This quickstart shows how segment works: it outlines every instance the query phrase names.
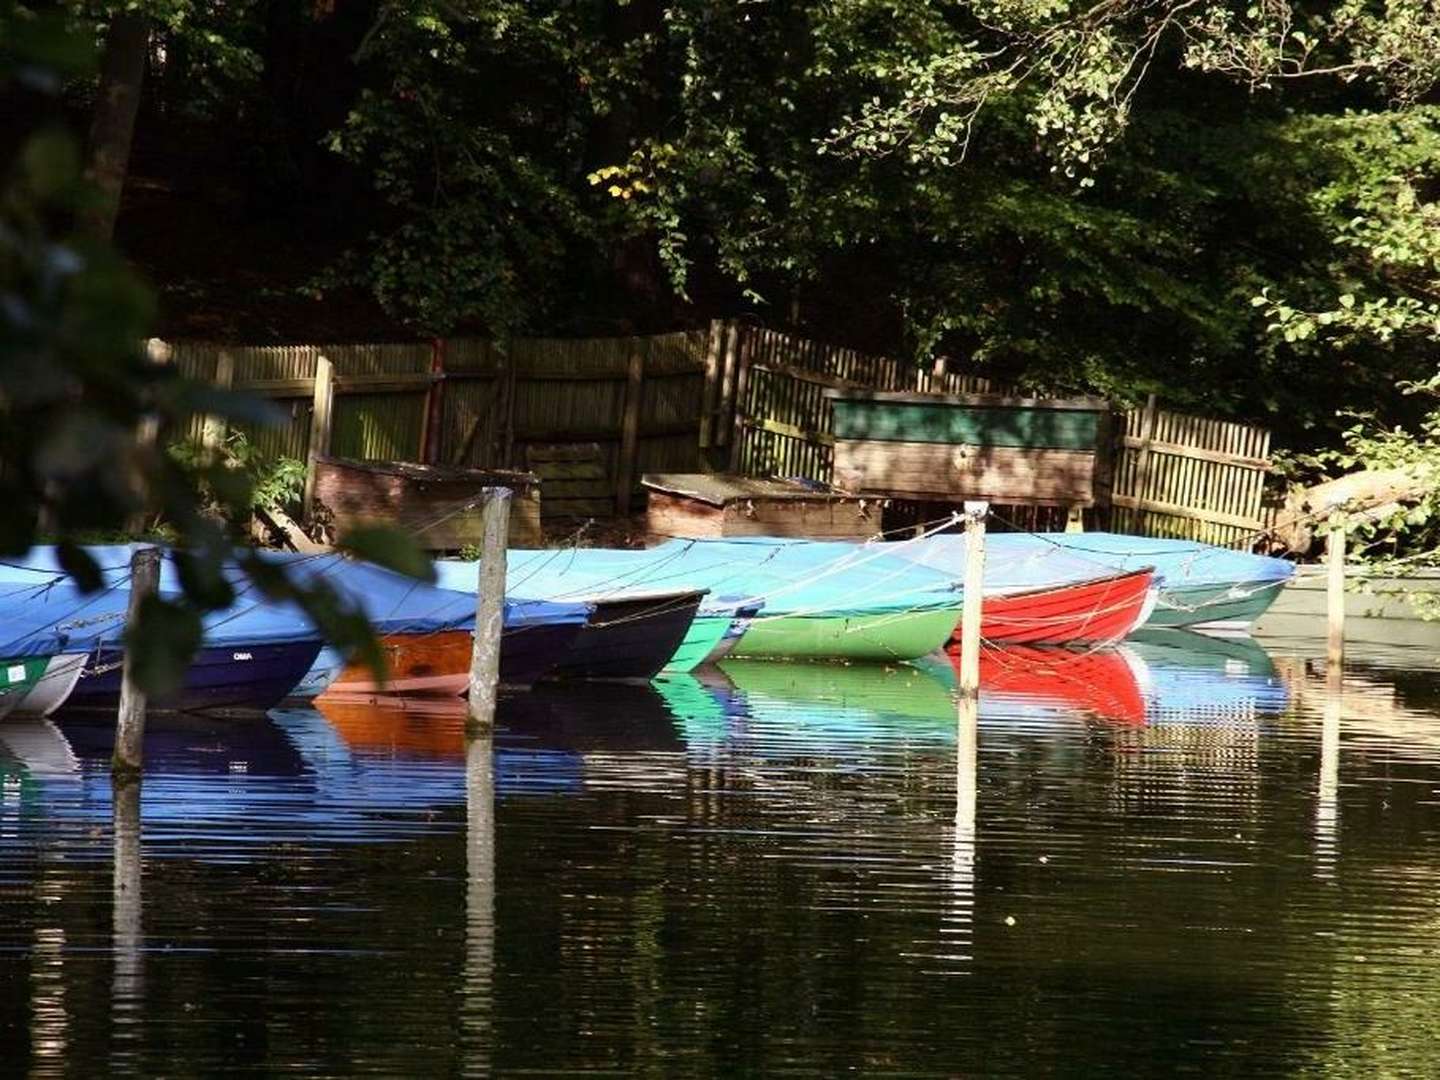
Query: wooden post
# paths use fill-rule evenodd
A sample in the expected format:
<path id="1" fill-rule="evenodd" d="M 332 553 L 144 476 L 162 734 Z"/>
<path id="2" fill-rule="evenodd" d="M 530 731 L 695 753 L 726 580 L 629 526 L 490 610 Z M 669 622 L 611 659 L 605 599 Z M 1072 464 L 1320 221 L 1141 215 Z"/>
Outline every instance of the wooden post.
<path id="1" fill-rule="evenodd" d="M 717 408 L 713 441 L 716 447 L 728 445 L 735 416 L 735 389 L 736 371 L 739 361 L 739 344 L 740 328 L 738 320 L 726 320 L 726 341 L 722 370 L 720 400 Z"/>
<path id="2" fill-rule="evenodd" d="M 518 367 L 513 338 L 507 338 L 503 366 L 502 412 L 499 418 L 499 449 L 495 464 L 500 468 L 512 467 L 514 456 L 516 399 L 517 393 Z"/>
<path id="3" fill-rule="evenodd" d="M 735 362 L 736 368 L 732 406 L 733 414 L 729 466 L 731 472 L 738 472 L 742 456 L 744 442 L 745 398 L 747 387 L 752 344 L 748 339 L 743 347 L 737 347 L 735 351 Z M 738 338 L 740 327 L 735 327 Z"/>
<path id="4" fill-rule="evenodd" d="M 961 699 L 978 699 L 985 550 L 986 517 L 988 513 L 988 501 L 965 501 L 966 560 L 964 569 L 959 686 Z"/>
<path id="5" fill-rule="evenodd" d="M 1138 449 L 1134 479 L 1133 495 L 1136 501 L 1135 514 L 1144 513 L 1147 495 L 1148 475 L 1150 466 L 1151 448 L 1158 425 L 1158 412 L 1155 394 L 1150 394 L 1142 416 L 1142 442 Z"/>
<path id="6" fill-rule="evenodd" d="M 303 517 L 307 523 L 311 518 L 313 507 L 316 466 L 319 457 L 330 454 L 333 408 L 333 366 L 327 357 L 320 355 L 317 360 L 313 394 L 311 426 L 307 454 L 307 471 L 303 499 Z"/>
<path id="7" fill-rule="evenodd" d="M 637 338 L 630 355 L 628 365 L 615 493 L 616 513 L 621 516 L 629 514 L 638 454 L 638 443 L 647 343 Z"/>
<path id="8" fill-rule="evenodd" d="M 482 488 L 481 526 L 482 532 L 481 553 L 478 570 L 476 619 L 473 643 L 468 695 L 467 733 L 474 735 L 492 732 L 499 674 L 506 578 L 507 550 L 511 490 L 501 487 Z"/>
<path id="9" fill-rule="evenodd" d="M 150 491 L 146 479 L 149 459 L 154 456 L 160 428 L 160 417 L 154 413 L 148 413 L 141 418 L 136 429 L 135 455 L 132 477 L 141 506 L 127 521 L 127 530 L 132 534 L 141 534 L 148 524 Z M 170 344 L 160 339 L 151 338 L 145 342 L 146 364 L 165 367 L 173 362 L 173 351 Z"/>
<path id="10" fill-rule="evenodd" d="M 214 450 L 222 445 L 228 433 L 227 421 L 222 417 L 213 414 L 207 416 L 204 422 L 202 442 L 207 449 Z M 221 349 L 217 356 L 213 384 L 217 389 L 230 390 L 234 380 L 234 361 L 232 353 L 226 349 Z"/>
<path id="11" fill-rule="evenodd" d="M 719 381 L 721 370 L 722 353 L 726 324 L 722 320 L 712 319 L 709 325 L 701 404 L 698 444 L 701 452 L 711 449 L 713 436 L 717 423 Z M 701 465 L 705 466 L 705 454 L 701 454 Z"/>
<path id="12" fill-rule="evenodd" d="M 112 763 L 112 772 L 117 779 L 139 777 L 143 764 L 143 743 L 147 702 L 145 693 L 136 685 L 133 676 L 133 637 L 143 599 L 157 593 L 160 573 L 161 549 L 145 545 L 134 551 L 130 561 L 130 594 L 127 612 L 126 635 L 122 674 L 122 685 Z"/>
<path id="13" fill-rule="evenodd" d="M 446 343 L 444 338 L 436 337 L 431 341 L 430 382 L 426 391 L 425 409 L 420 440 L 420 461 L 427 464 L 435 464 L 440 461 L 444 416 L 445 366 Z"/>
<path id="14" fill-rule="evenodd" d="M 1338 514 L 1331 516 L 1327 541 L 1327 671 L 1337 678 L 1343 669 L 1344 649 L 1346 532 L 1342 518 Z"/>

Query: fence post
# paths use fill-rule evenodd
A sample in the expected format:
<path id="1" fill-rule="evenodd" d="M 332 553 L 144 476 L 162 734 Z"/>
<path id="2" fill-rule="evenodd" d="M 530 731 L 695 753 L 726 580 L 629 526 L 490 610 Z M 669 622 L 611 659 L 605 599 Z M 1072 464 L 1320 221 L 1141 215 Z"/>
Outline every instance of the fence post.
<path id="1" fill-rule="evenodd" d="M 227 422 L 223 417 L 212 414 L 205 418 L 201 443 L 208 449 L 213 450 L 218 448 L 224 441 L 228 432 Z M 222 348 L 217 355 L 213 383 L 218 389 L 227 390 L 232 389 L 234 378 L 234 363 L 233 354 L 227 349 Z"/>
<path id="2" fill-rule="evenodd" d="M 1158 411 L 1156 403 L 1156 395 L 1150 394 L 1143 412 L 1141 444 L 1138 448 L 1134 484 L 1134 495 L 1137 504 L 1136 509 L 1137 515 L 1145 512 L 1144 507 L 1147 500 L 1147 490 L 1151 451 L 1151 444 L 1154 439 L 1158 423 Z"/>
<path id="3" fill-rule="evenodd" d="M 508 533 L 511 491 L 502 487 L 482 488 L 481 528 L 482 538 L 477 580 L 477 605 L 469 680 L 466 731 L 471 736 L 487 734 L 493 730 L 494 716 L 500 668 L 506 582 Z"/>
<path id="4" fill-rule="evenodd" d="M 320 355 L 317 360 L 313 394 L 311 425 L 307 454 L 307 470 L 303 501 L 303 519 L 309 521 L 312 516 L 317 463 L 319 458 L 330 454 L 333 408 L 333 365 L 327 357 Z"/>
<path id="5" fill-rule="evenodd" d="M 134 477 L 142 507 L 131 515 L 127 523 L 127 531 L 134 535 L 143 532 L 147 524 L 150 492 L 145 482 L 146 466 L 145 460 L 153 455 L 159 438 L 160 422 L 159 416 L 151 413 L 141 417 L 136 430 L 136 455 Z M 146 363 L 156 366 L 165 366 L 173 363 L 173 350 L 170 344 L 161 339 L 153 338 L 145 342 Z"/>
<path id="6" fill-rule="evenodd" d="M 734 353 L 736 367 L 732 407 L 733 414 L 729 466 L 731 472 L 738 472 L 741 463 L 745 432 L 744 423 L 745 417 L 745 401 L 752 347 L 748 334 L 744 347 L 737 346 Z M 739 329 L 738 324 L 735 329 L 737 338 Z"/>
<path id="7" fill-rule="evenodd" d="M 717 417 L 719 381 L 726 324 L 720 319 L 711 319 L 708 330 L 704 380 L 701 401 L 698 447 L 703 451 L 711 449 Z"/>
<path id="8" fill-rule="evenodd" d="M 712 441 L 714 446 L 721 447 L 728 444 L 734 419 L 735 405 L 735 381 L 738 362 L 740 327 L 738 320 L 725 320 L 725 346 L 722 365 L 720 397 L 717 407 Z"/>
<path id="9" fill-rule="evenodd" d="M 644 339 L 635 339 L 628 362 L 615 493 L 616 512 L 620 517 L 629 513 L 638 455 L 638 440 L 643 388 L 643 380 L 648 344 Z"/>
<path id="10" fill-rule="evenodd" d="M 118 779 L 134 779 L 139 777 L 143 766 L 143 743 L 147 703 L 146 695 L 133 680 L 133 644 L 141 606 L 144 600 L 158 591 L 161 550 L 150 545 L 135 549 L 130 561 L 130 593 L 127 610 L 125 644 L 122 666 L 122 682 L 111 773 Z"/>
<path id="11" fill-rule="evenodd" d="M 431 343 L 430 382 L 426 389 L 425 409 L 420 440 L 420 461 L 427 464 L 439 463 L 443 431 L 446 340 L 436 336 Z"/>

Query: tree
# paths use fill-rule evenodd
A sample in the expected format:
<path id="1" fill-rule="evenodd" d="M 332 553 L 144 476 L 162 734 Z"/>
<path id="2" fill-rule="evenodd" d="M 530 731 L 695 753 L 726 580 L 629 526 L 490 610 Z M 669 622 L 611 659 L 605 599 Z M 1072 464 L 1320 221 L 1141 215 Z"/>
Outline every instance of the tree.
<path id="1" fill-rule="evenodd" d="M 230 605 L 235 595 L 224 568 L 236 561 L 264 597 L 298 604 L 332 641 L 376 666 L 384 663 L 363 613 L 324 582 L 300 585 L 249 549 L 218 517 L 203 512 L 196 493 L 202 485 L 239 517 L 253 496 L 245 474 L 203 457 L 184 463 L 136 437 L 143 424 L 182 421 L 199 412 L 255 422 L 266 418 L 261 403 L 196 384 L 148 363 L 140 346 L 153 310 L 153 298 L 109 247 L 73 227 L 77 217 L 94 206 L 98 195 L 83 178 L 77 143 L 63 125 L 58 100 L 65 79 L 85 72 L 92 59 L 85 42 L 64 20 L 0 0 L 0 102 L 40 118 L 0 177 L 0 464 L 0 555 L 24 554 L 44 532 L 56 536 L 61 564 L 84 590 L 101 586 L 100 571 L 78 540 L 92 531 L 118 531 L 137 509 L 157 508 L 177 536 L 176 559 L 183 595 L 147 603 L 134 641 L 145 688 L 159 692 L 176 684 L 200 638 L 201 613 Z M 431 572 L 427 559 L 399 532 L 365 530 L 344 540 L 351 551 L 420 577 Z"/>

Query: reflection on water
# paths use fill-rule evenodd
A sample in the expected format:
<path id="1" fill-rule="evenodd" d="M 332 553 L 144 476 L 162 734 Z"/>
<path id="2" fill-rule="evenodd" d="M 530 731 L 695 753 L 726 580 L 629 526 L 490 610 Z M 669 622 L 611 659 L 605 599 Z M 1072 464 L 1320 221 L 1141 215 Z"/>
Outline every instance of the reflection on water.
<path id="1" fill-rule="evenodd" d="M 337 699 L 247 722 L 155 717 L 147 729 L 144 790 L 111 790 L 108 726 L 81 719 L 0 722 L 0 1027 L 8 1076 L 245 1071 L 340 1075 L 887 1073 L 907 1075 L 1319 1071 L 1435 1075 L 1440 943 L 1440 673 L 1380 652 L 1355 657 L 1341 687 L 1305 652 L 1163 632 L 1108 650 L 986 652 L 976 715 L 958 712 L 949 660 L 889 668 L 740 662 L 643 686 L 546 687 L 501 699 L 494 738 L 466 742 L 461 703 Z"/>

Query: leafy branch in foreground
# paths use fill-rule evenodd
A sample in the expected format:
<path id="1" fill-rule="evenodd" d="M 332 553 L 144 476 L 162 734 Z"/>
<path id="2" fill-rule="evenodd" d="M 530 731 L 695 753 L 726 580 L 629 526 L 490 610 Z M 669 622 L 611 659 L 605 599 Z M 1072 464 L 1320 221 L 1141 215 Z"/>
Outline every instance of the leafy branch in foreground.
<path id="1" fill-rule="evenodd" d="M 243 536 L 230 525 L 267 493 L 252 474 L 220 460 L 180 461 L 140 433 L 180 425 L 199 414 L 252 425 L 271 419 L 265 403 L 183 378 L 173 369 L 149 364 L 141 348 L 153 311 L 152 296 L 108 246 L 84 240 L 74 226 L 96 195 L 82 177 L 77 143 L 65 128 L 57 97 L 65 79 L 86 71 L 93 58 L 59 16 L 40 14 L 0 0 L 0 95 L 3 114 L 35 120 L 0 179 L 0 501 L 0 555 L 23 555 L 43 533 L 58 538 L 60 563 L 84 591 L 100 587 L 101 571 L 77 540 L 88 532 L 121 530 L 138 513 L 154 513 L 174 531 L 181 595 L 147 602 L 130 638 L 147 691 L 173 689 L 202 637 L 202 614 L 226 607 L 235 600 L 234 565 L 269 599 L 296 604 L 329 640 L 378 668 L 384 661 L 362 611 L 322 580 L 299 582 L 246 546 Z M 426 576 L 430 565 L 408 537 L 394 531 L 358 538 L 356 552 L 405 573 Z"/>

